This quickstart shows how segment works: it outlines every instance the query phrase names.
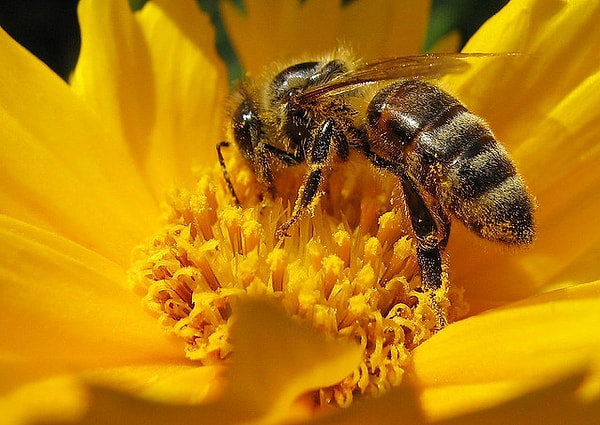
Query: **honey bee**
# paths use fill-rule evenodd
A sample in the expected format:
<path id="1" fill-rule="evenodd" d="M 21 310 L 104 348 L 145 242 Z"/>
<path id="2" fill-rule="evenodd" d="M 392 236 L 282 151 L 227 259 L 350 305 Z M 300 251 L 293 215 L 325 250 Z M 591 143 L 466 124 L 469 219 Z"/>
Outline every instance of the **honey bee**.
<path id="1" fill-rule="evenodd" d="M 497 141 L 485 121 L 467 110 L 460 101 L 430 81 L 447 73 L 464 71 L 469 65 L 466 59 L 483 54 L 432 54 L 385 59 L 366 63 L 353 60 L 346 52 L 338 52 L 338 56 L 297 63 L 271 73 L 266 84 L 259 84 L 247 79 L 238 84 L 234 94 L 235 105 L 232 109 L 231 124 L 235 144 L 260 181 L 274 194 L 274 168 L 307 164 L 307 170 L 290 219 L 278 228 L 276 237 L 284 237 L 290 227 L 318 201 L 328 172 L 334 163 L 348 161 L 351 149 L 365 156 L 376 169 L 393 174 L 399 179 L 417 244 L 417 259 L 421 273 L 423 289 L 432 291 L 442 286 L 442 257 L 449 237 L 452 215 L 482 238 L 513 245 L 531 244 L 535 236 L 533 220 L 534 202 L 504 147 Z M 230 144 L 224 141 L 217 145 L 217 152 L 231 195 L 239 203 L 226 169 L 221 150 Z M 356 108 L 357 100 L 364 100 L 365 109 Z"/>

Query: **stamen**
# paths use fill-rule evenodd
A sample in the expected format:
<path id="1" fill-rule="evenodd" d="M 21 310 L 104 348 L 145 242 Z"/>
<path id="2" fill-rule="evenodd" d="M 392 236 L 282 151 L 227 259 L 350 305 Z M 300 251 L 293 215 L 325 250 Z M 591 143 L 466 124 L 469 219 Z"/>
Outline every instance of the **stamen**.
<path id="1" fill-rule="evenodd" d="M 334 404 L 346 407 L 357 396 L 378 395 L 401 382 L 412 349 L 437 331 L 440 317 L 455 317 L 465 309 L 459 292 L 448 286 L 445 275 L 443 287 L 434 292 L 423 292 L 415 254 L 416 250 L 409 223 L 402 207 L 390 201 L 398 182 L 374 175 L 368 164 L 360 171 L 336 172 L 331 184 L 335 186 L 336 196 L 323 196 L 314 211 L 314 217 L 305 216 L 287 232 L 291 235 L 278 244 L 275 235 L 278 226 L 291 216 L 283 205 L 294 205 L 294 199 L 268 198 L 243 164 L 234 160 L 228 167 L 231 180 L 244 208 L 232 205 L 230 193 L 219 167 L 202 175 L 193 190 L 179 190 L 172 194 L 163 230 L 136 251 L 130 278 L 148 308 L 170 332 L 186 342 L 185 356 L 202 364 L 224 363 L 235 348 L 230 341 L 229 332 L 238 299 L 250 297 L 267 298 L 280 305 L 291 316 L 308 324 L 321 334 L 355 340 L 364 350 L 362 364 L 339 384 L 316 391 L 314 399 L 321 405 Z"/>

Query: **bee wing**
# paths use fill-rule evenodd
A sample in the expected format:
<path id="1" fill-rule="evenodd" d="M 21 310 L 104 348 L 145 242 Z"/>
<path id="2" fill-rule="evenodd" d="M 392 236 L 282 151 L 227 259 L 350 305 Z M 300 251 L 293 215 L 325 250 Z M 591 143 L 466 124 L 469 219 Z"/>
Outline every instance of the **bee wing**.
<path id="1" fill-rule="evenodd" d="M 300 95 L 300 100 L 310 102 L 322 97 L 335 95 L 350 91 L 364 85 L 384 81 L 412 78 L 423 79 L 435 79 L 449 73 L 464 72 L 469 66 L 466 59 L 477 57 L 497 56 L 493 53 L 442 53 L 438 54 L 429 54 L 380 59 L 376 61 L 366 63 L 359 66 L 355 69 L 328 82 L 308 89 Z"/>

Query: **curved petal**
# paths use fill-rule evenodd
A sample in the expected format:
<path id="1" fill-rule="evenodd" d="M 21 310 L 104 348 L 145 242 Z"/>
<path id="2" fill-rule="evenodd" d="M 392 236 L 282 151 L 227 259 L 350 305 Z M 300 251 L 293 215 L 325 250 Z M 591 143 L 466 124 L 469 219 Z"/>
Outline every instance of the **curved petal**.
<path id="1" fill-rule="evenodd" d="M 80 3 L 79 10 L 82 32 L 82 48 L 80 58 L 72 79 L 72 85 L 93 107 L 103 120 L 129 143 L 137 164 L 156 197 L 160 199 L 172 184 L 188 182 L 192 177 L 191 168 L 195 165 L 205 165 L 209 158 L 217 158 L 213 148 L 220 139 L 222 99 L 226 91 L 225 70 L 214 52 L 214 35 L 208 17 L 204 16 L 192 0 L 148 2 L 141 11 L 133 15 L 126 2 L 112 0 L 108 1 L 85 0 Z"/>
<path id="2" fill-rule="evenodd" d="M 155 94 L 151 59 L 142 33 L 135 20 L 127 2 L 115 0 L 100 1 L 94 0 L 82 0 L 77 7 L 81 31 L 81 48 L 79 58 L 70 82 L 72 87 L 96 112 L 106 127 L 128 144 L 140 169 L 146 152 L 145 143 L 150 133 L 154 118 Z"/>
<path id="3" fill-rule="evenodd" d="M 445 416 L 500 402 L 515 395 L 546 384 L 578 367 L 590 367 L 590 373 L 585 383 L 587 390 L 600 389 L 600 334 L 596 331 L 600 325 L 600 281 L 548 293 L 472 317 L 450 325 L 414 350 L 411 375 L 422 388 L 427 409 L 435 416 Z"/>
<path id="4" fill-rule="evenodd" d="M 559 425 L 570 423 L 591 425 L 596 423 L 600 413 L 600 399 L 587 400 L 577 395 L 584 373 L 574 373 L 542 387 L 516 397 L 513 395 L 510 400 L 502 404 L 490 407 L 479 405 L 476 412 L 442 418 L 432 417 L 423 412 L 413 388 L 408 385 L 403 385 L 392 390 L 384 396 L 354 404 L 347 409 L 342 409 L 315 420 L 300 423 L 317 423 L 321 425 L 386 424 L 403 424 L 420 425 L 425 424 L 448 425 L 498 425 L 502 424 L 525 425 L 532 424 Z M 448 399 L 439 401 L 448 403 Z"/>
<path id="5" fill-rule="evenodd" d="M 41 423 L 59 423 L 72 422 L 82 415 L 86 396 L 83 386 L 72 377 L 63 375 L 40 380 L 36 379 L 10 391 L 0 396 L 0 409 L 3 423 L 13 425 Z M 12 373 L 29 372 L 29 367 L 15 368 L 15 365 L 10 365 Z M 7 365 L 1 364 L 3 368 Z"/>
<path id="6" fill-rule="evenodd" d="M 335 384 L 347 376 L 360 363 L 362 355 L 360 347 L 352 341 L 326 339 L 312 329 L 298 323 L 287 317 L 283 311 L 263 300 L 263 302 L 248 302 L 240 306 L 237 319 L 232 330 L 232 338 L 237 349 L 230 373 L 230 380 L 233 384 L 220 402 L 224 405 L 232 404 L 247 410 L 246 414 L 266 413 L 284 418 L 289 414 L 289 409 L 299 397 L 309 391 Z"/>
<path id="7" fill-rule="evenodd" d="M 420 53 L 427 28 L 431 6 L 431 1 L 412 0 L 399 2 L 386 0 L 364 1 L 358 1 L 350 2 L 342 7 L 342 17 L 336 39 L 347 43 L 366 59 L 412 55 Z"/>
<path id="8" fill-rule="evenodd" d="M 163 192 L 172 183 L 164 177 L 172 176 L 177 184 L 190 183 L 194 177 L 191 171 L 194 167 L 214 164 L 217 158 L 215 147 L 222 137 L 224 98 L 227 93 L 226 69 L 214 50 L 214 33 L 208 17 L 201 12 L 193 0 L 161 0 L 147 3 L 135 17 L 143 34 L 153 68 L 153 88 L 155 95 L 154 123 L 147 141 L 145 163 L 148 179 L 158 193 Z"/>
<path id="9" fill-rule="evenodd" d="M 180 343 L 167 337 L 156 320 L 144 311 L 137 296 L 127 288 L 127 279 L 122 268 L 101 256 L 59 236 L 5 216 L 0 216 L 0 272 L 2 279 L 0 302 L 2 337 L 0 341 L 1 358 L 48 367 L 48 372 L 66 371 L 71 372 L 92 367 L 122 365 L 126 364 L 183 358 Z"/>
<path id="10" fill-rule="evenodd" d="M 113 368 L 102 368 L 84 371 L 82 377 L 88 382 L 126 392 L 151 400 L 163 403 L 195 404 L 206 403 L 216 398 L 223 390 L 224 383 L 223 374 L 224 366 L 200 366 L 196 364 L 175 364 L 153 363 L 155 364 L 131 365 Z"/>
<path id="11" fill-rule="evenodd" d="M 223 17 L 234 45 L 246 70 L 255 75 L 266 65 L 274 61 L 301 55 L 321 55 L 338 47 L 340 42 L 349 44 L 358 54 L 368 58 L 418 53 L 421 48 L 430 8 L 430 1 L 405 1 L 401 2 L 385 0 L 369 1 L 360 0 L 351 2 L 341 8 L 338 0 L 298 2 L 291 0 L 281 2 L 267 1 L 245 2 L 246 13 L 244 15 L 229 2 L 222 2 Z"/>
<path id="12" fill-rule="evenodd" d="M 585 371 L 570 374 L 542 387 L 526 393 L 499 405 L 486 408 L 481 408 L 477 411 L 464 415 L 457 416 L 435 422 L 439 425 L 462 425 L 499 424 L 528 425 L 533 423 L 549 425 L 559 425 L 570 423 L 581 425 L 591 425 L 596 424 L 600 415 L 600 400 L 597 396 L 589 400 L 579 394 L 582 382 L 585 377 Z"/>
<path id="13" fill-rule="evenodd" d="M 460 280 L 476 297 L 513 299 L 545 285 L 552 286 L 583 282 L 595 279 L 600 275 L 600 262 L 597 255 L 600 244 L 600 223 L 597 219 L 600 203 L 597 188 L 600 184 L 600 150 L 597 143 L 600 133 L 600 28 L 597 24 L 600 13 L 600 2 L 517 0 L 511 2 L 498 14 L 484 25 L 466 46 L 465 51 L 520 52 L 521 55 L 477 60 L 465 75 L 449 76 L 447 80 L 471 109 L 487 119 L 501 142 L 507 146 L 537 201 L 536 223 L 538 230 L 538 238 L 532 249 L 519 253 L 487 247 L 477 252 L 459 249 L 472 244 L 469 236 L 456 234 L 451 254 L 453 266 L 459 270 Z M 499 289 L 506 290 L 513 295 L 498 294 Z M 514 287 L 506 289 L 506 282 L 513 282 Z"/>
<path id="14" fill-rule="evenodd" d="M 65 422 L 72 423 L 84 414 L 88 396 L 82 380 L 126 393 L 135 394 L 144 399 L 164 403 L 196 404 L 214 398 L 223 379 L 219 379 L 220 368 L 183 365 L 161 364 L 107 368 L 84 372 L 83 377 L 78 375 L 58 375 L 40 379 L 45 374 L 38 370 L 32 371 L 32 365 L 0 364 L 2 369 L 29 376 L 35 375 L 36 379 L 21 379 L 22 385 L 16 386 L 0 381 L 0 385 L 5 384 L 0 393 L 0 410 L 3 424 L 61 423 Z"/>
<path id="15" fill-rule="evenodd" d="M 132 246 L 155 225 L 158 215 L 157 209 L 120 138 L 105 131 L 102 123 L 70 88 L 44 65 L 0 30 L 0 61 L 7 66 L 0 67 L 0 138 L 2 142 L 0 153 L 0 212 L 57 232 L 122 264 L 127 262 Z"/>
<path id="16" fill-rule="evenodd" d="M 307 410 L 295 409 L 292 403 L 308 391 L 340 381 L 359 363 L 361 354 L 358 347 L 347 342 L 327 340 L 287 317 L 268 303 L 260 302 L 251 302 L 240 305 L 238 317 L 233 330 L 236 347 L 236 352 L 229 375 L 230 385 L 226 385 L 223 397 L 214 402 L 199 406 L 186 406 L 153 403 L 121 393 L 93 386 L 90 406 L 80 423 L 101 423 L 117 416 L 125 423 L 131 424 L 194 423 L 218 423 L 222 425 L 240 423 L 274 423 L 295 416 L 307 415 Z"/>
<path id="17" fill-rule="evenodd" d="M 595 396 L 590 399 L 581 395 L 581 390 L 586 378 L 586 369 L 575 370 L 570 373 L 540 385 L 532 384 L 534 388 L 526 391 L 521 387 L 508 384 L 498 384 L 490 386 L 473 384 L 436 389 L 426 391 L 422 398 L 423 405 L 429 416 L 437 425 L 500 424 L 555 424 L 559 425 L 567 423 L 586 424 L 595 424 L 600 413 L 600 400 Z"/>

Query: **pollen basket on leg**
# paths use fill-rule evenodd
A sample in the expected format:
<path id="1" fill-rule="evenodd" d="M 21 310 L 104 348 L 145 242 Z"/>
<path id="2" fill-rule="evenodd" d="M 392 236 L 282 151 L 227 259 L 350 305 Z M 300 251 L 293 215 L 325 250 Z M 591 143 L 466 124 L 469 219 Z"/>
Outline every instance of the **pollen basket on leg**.
<path id="1" fill-rule="evenodd" d="M 392 203 L 394 184 L 377 177 L 357 178 L 357 170 L 340 168 L 330 178 L 323 197 L 316 206 L 313 217 L 304 217 L 288 232 L 290 236 L 278 243 L 275 237 L 277 227 L 291 217 L 293 206 L 293 198 L 261 196 L 264 190 L 252 179 L 233 179 L 243 207 L 234 206 L 219 168 L 201 175 L 195 189 L 179 190 L 171 195 L 163 229 L 146 243 L 136 249 L 130 275 L 131 282 L 147 307 L 167 330 L 184 341 L 186 357 L 204 364 L 224 363 L 235 348 L 229 335 L 238 300 L 248 297 L 266 298 L 279 305 L 292 317 L 313 327 L 315 331 L 333 338 L 348 338 L 363 346 L 363 362 L 355 371 L 335 386 L 318 390 L 313 396 L 317 404 L 347 405 L 357 396 L 379 394 L 400 383 L 412 349 L 435 331 L 437 313 L 420 289 L 420 275 L 415 257 L 415 247 L 403 209 Z M 445 314 L 451 315 L 449 303 L 439 303 Z M 288 183 L 298 188 L 300 182 L 294 180 Z M 241 168 L 231 175 L 244 175 Z"/>

